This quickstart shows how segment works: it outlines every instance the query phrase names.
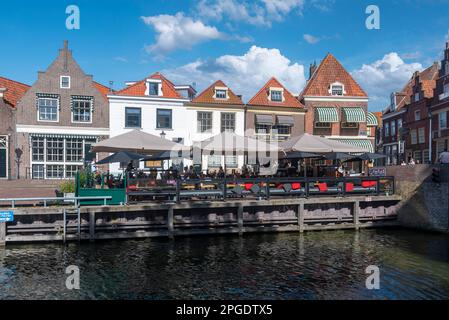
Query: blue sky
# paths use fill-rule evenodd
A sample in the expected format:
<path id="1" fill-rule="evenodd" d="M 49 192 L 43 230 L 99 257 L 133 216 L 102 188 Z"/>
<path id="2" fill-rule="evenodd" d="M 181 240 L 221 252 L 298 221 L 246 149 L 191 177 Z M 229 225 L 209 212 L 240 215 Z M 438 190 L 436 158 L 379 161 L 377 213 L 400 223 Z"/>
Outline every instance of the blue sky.
<path id="1" fill-rule="evenodd" d="M 116 89 L 122 87 L 125 81 L 141 79 L 155 71 L 160 71 L 177 83 L 196 83 L 199 91 L 219 78 L 247 100 L 273 75 L 279 78 L 293 93 L 298 94 L 307 79 L 309 64 L 314 61 L 320 62 L 328 52 L 332 52 L 354 76 L 370 95 L 372 110 L 379 110 L 386 106 L 390 92 L 401 88 L 414 71 L 426 67 L 441 57 L 445 41 L 449 41 L 449 0 L 392 0 L 388 1 L 340 0 L 182 0 L 126 0 L 86 0 L 62 1 L 38 0 L 25 2 L 2 1 L 0 25 L 2 40 L 2 51 L 0 55 L 0 75 L 30 84 L 36 80 L 37 71 L 45 70 L 54 58 L 64 39 L 68 39 L 76 59 L 86 73 L 93 74 L 96 80 L 105 84 L 112 80 Z M 81 15 L 81 30 L 66 30 L 66 7 L 71 4 L 78 5 Z M 381 30 L 367 30 L 365 8 L 374 3 L 380 8 Z"/>

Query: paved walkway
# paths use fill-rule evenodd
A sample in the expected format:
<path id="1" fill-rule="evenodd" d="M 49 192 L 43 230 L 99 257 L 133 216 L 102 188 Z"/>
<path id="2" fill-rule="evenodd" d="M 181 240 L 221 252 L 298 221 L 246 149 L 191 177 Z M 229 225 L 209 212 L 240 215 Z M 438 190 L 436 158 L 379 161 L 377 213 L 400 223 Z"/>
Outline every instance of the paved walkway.
<path id="1" fill-rule="evenodd" d="M 10 181 L 0 180 L 0 198 L 31 198 L 35 197 L 39 198 L 44 197 L 55 197 L 55 191 L 61 183 L 61 181 L 42 181 L 20 180 L 14 180 Z"/>

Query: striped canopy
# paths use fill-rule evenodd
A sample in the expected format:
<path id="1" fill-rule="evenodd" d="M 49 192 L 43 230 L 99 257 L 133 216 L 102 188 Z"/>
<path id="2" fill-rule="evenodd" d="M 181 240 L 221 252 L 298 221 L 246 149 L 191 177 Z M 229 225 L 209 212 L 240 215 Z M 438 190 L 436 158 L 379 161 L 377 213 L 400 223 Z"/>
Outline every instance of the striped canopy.
<path id="1" fill-rule="evenodd" d="M 318 107 L 314 110 L 316 110 L 315 122 L 326 123 L 331 123 L 340 122 L 337 108 L 335 107 Z"/>
<path id="2" fill-rule="evenodd" d="M 378 119 L 375 115 L 374 113 L 370 112 L 368 112 L 367 117 L 367 125 L 370 126 L 378 126 L 379 124 Z"/>
<path id="3" fill-rule="evenodd" d="M 362 123 L 367 121 L 367 118 L 364 110 L 360 107 L 343 107 L 343 113 L 347 122 L 350 123 Z"/>
<path id="4" fill-rule="evenodd" d="M 372 142 L 368 139 L 331 139 L 337 141 L 347 144 L 366 150 L 366 152 L 374 153 L 374 147 Z"/>

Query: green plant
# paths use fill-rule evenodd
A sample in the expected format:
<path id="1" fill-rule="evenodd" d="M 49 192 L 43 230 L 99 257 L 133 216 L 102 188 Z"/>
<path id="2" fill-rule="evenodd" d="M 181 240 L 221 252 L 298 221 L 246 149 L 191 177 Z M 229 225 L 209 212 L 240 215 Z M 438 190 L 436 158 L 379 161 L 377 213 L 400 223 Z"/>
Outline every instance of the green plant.
<path id="1" fill-rule="evenodd" d="M 62 193 L 75 193 L 76 186 L 74 181 L 66 181 L 68 182 L 63 182 L 60 186 L 60 188 L 59 188 Z"/>

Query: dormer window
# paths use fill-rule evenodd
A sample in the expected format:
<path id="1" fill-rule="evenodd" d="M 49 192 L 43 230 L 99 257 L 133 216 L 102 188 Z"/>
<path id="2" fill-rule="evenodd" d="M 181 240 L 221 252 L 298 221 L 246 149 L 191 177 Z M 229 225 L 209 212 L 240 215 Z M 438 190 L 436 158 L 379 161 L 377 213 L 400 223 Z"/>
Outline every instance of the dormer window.
<path id="1" fill-rule="evenodd" d="M 346 93 L 344 87 L 344 85 L 338 82 L 331 84 L 329 92 L 332 96 L 342 96 Z"/>
<path id="2" fill-rule="evenodd" d="M 216 87 L 215 90 L 215 94 L 214 98 L 217 99 L 224 99 L 222 100 L 228 99 L 228 89 L 219 87 L 221 88 Z"/>
<path id="3" fill-rule="evenodd" d="M 157 83 L 149 83 L 149 95 L 156 96 L 160 95 L 159 94 L 159 84 Z"/>
<path id="4" fill-rule="evenodd" d="M 151 96 L 162 96 L 162 84 L 161 80 L 155 79 L 148 79 L 146 82 L 146 95 Z"/>
<path id="5" fill-rule="evenodd" d="M 282 91 L 274 90 L 272 90 L 271 93 L 271 101 L 276 102 L 281 102 L 283 101 L 282 96 Z"/>
<path id="6" fill-rule="evenodd" d="M 61 76 L 60 79 L 60 88 L 63 89 L 70 89 L 71 83 L 70 79 L 71 80 L 70 76 Z"/>

